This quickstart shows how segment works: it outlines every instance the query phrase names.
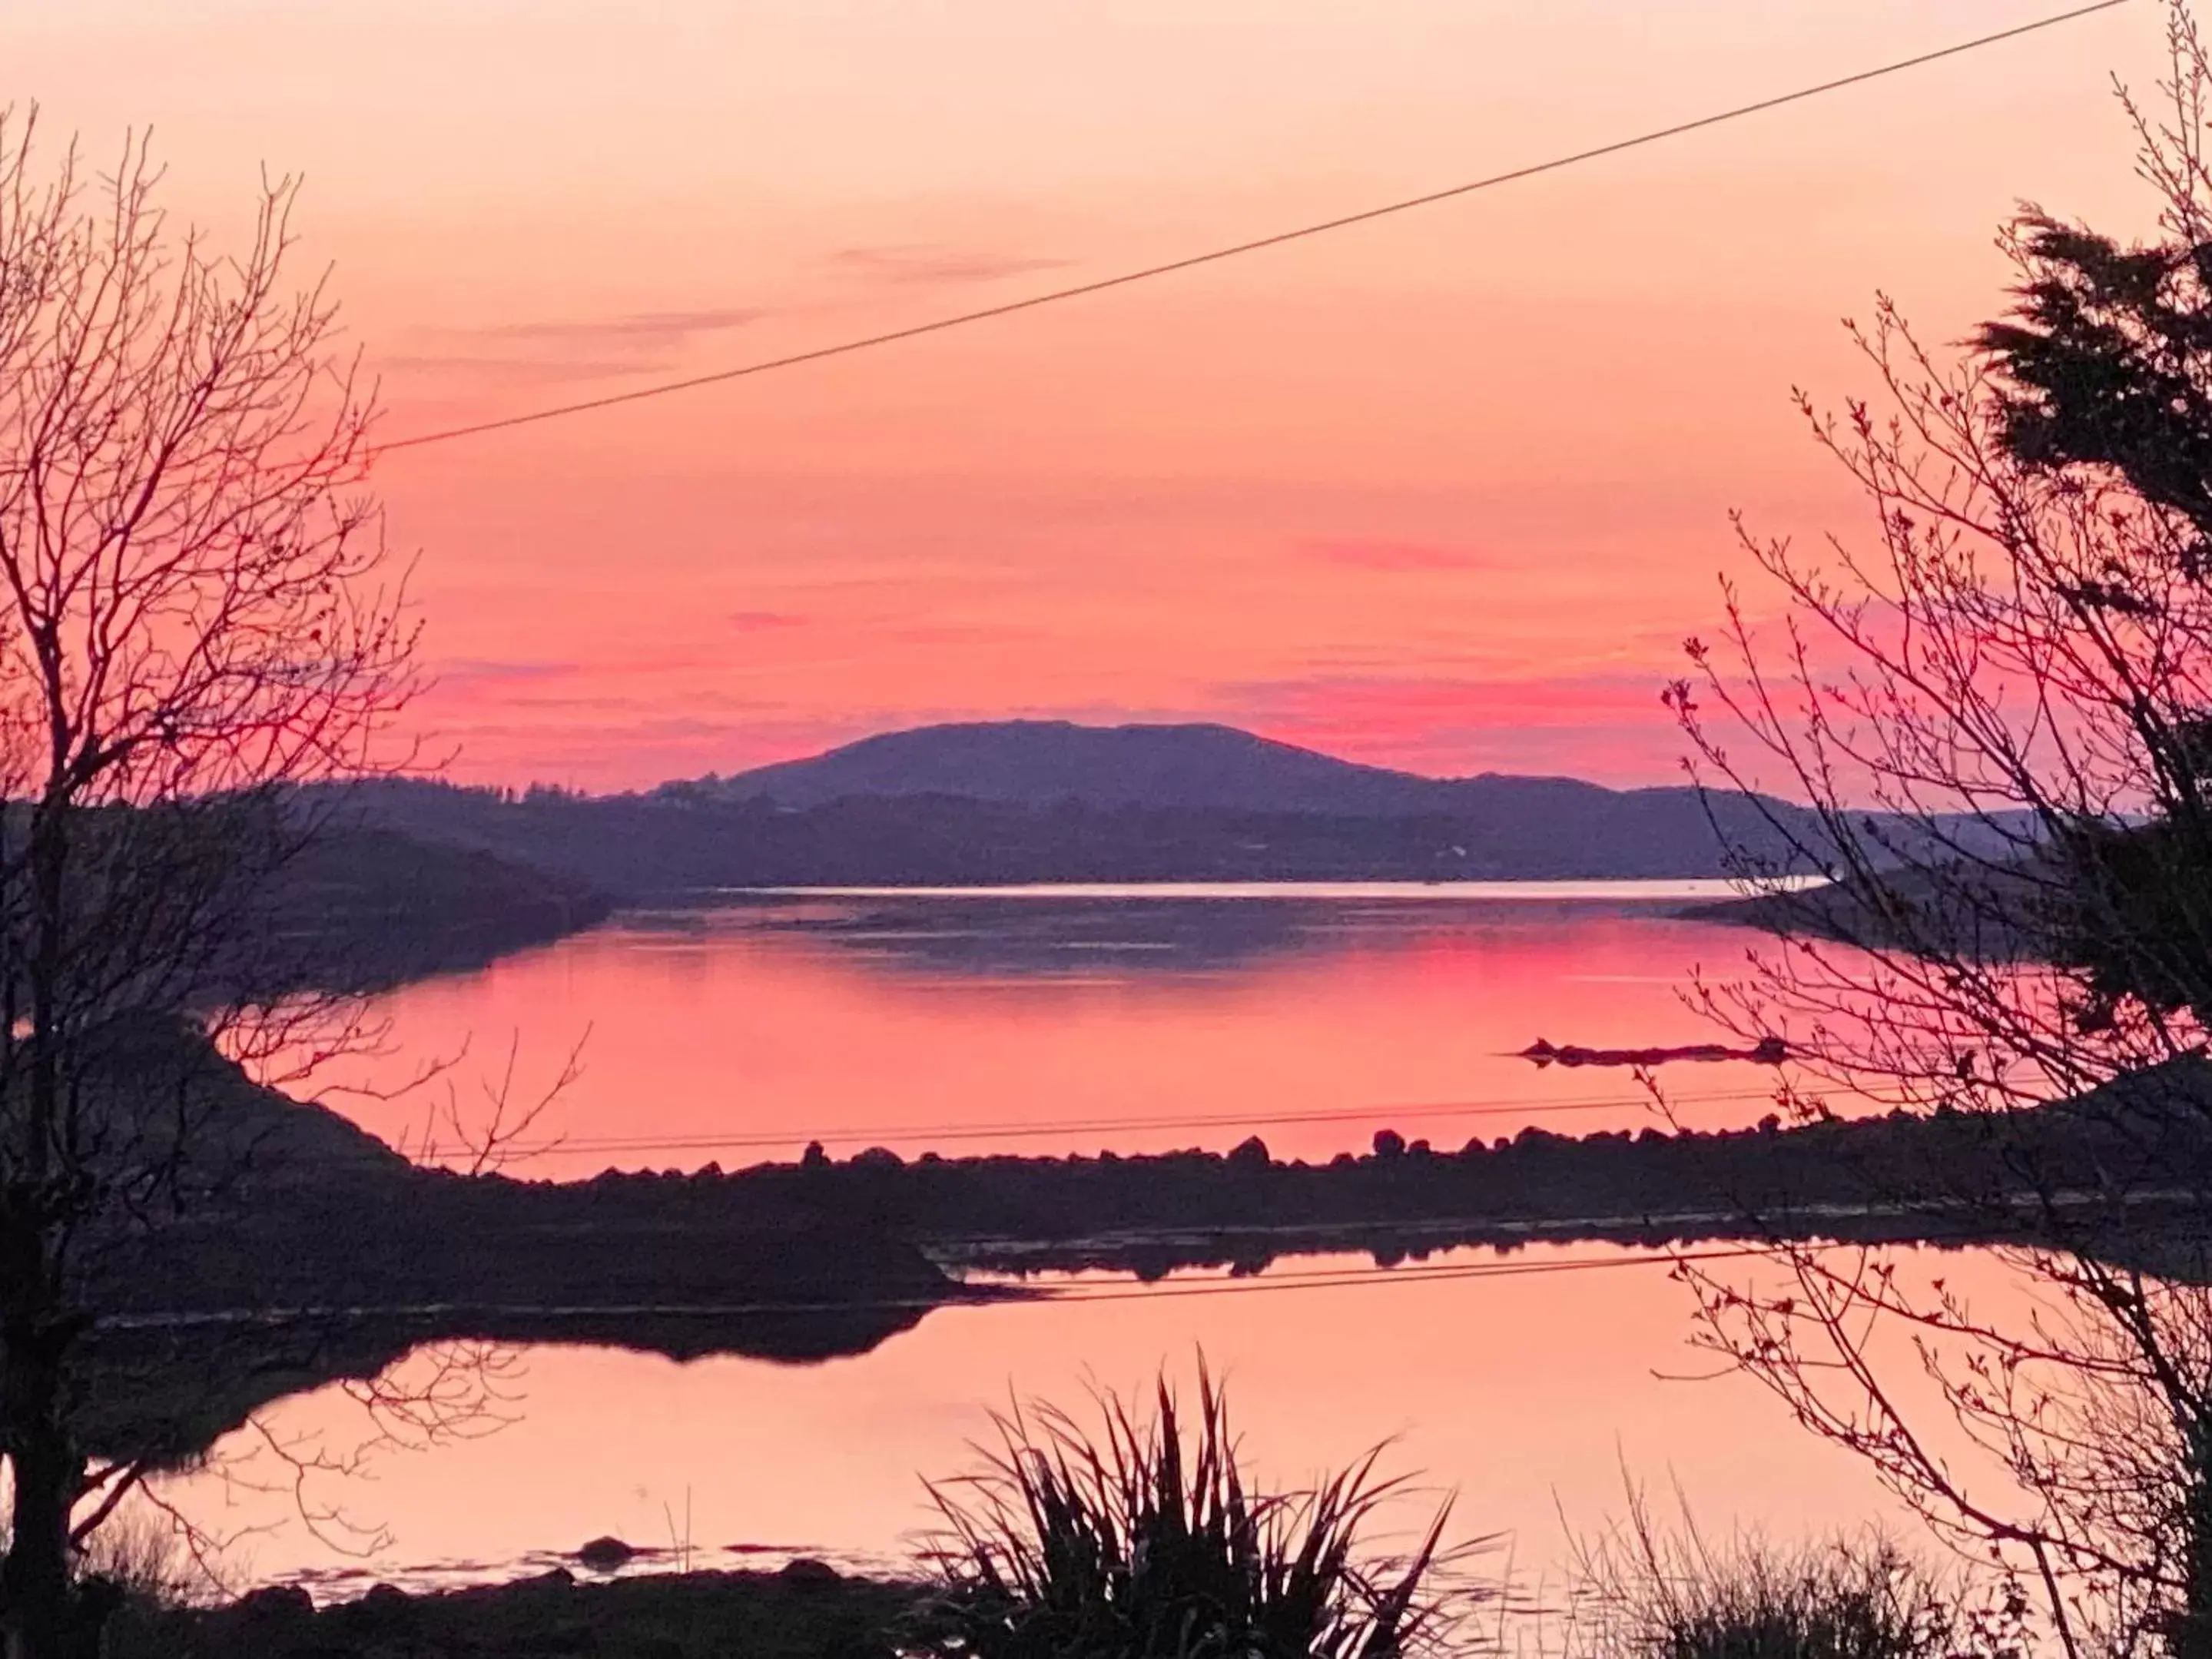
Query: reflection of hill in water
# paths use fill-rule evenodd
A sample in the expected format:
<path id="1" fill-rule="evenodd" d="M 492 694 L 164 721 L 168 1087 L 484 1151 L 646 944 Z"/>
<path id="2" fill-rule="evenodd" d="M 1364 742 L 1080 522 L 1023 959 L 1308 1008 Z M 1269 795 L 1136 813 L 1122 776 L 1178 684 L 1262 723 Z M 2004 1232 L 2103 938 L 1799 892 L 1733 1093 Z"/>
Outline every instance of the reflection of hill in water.
<path id="1" fill-rule="evenodd" d="M 1969 1114 L 1836 1119 L 1799 1127 L 1561 1136 L 1538 1129 L 1452 1152 L 1379 1138 L 1373 1153 L 1317 1165 L 1275 1160 L 1256 1142 L 1229 1153 L 902 1159 L 887 1152 L 687 1175 L 612 1172 L 568 1186 L 428 1176 L 291 1194 L 277 1209 L 229 1218 L 187 1254 L 173 1237 L 123 1267 L 140 1317 L 114 1322 L 97 1338 L 101 1410 L 86 1427 L 94 1445 L 166 1460 L 188 1452 L 264 1401 L 339 1377 L 368 1376 L 420 1343 L 562 1341 L 691 1356 L 714 1352 L 798 1361 L 868 1352 L 941 1306 L 994 1293 L 960 1283 L 955 1266 L 1004 1273 L 1110 1269 L 1155 1279 L 1179 1268 L 1224 1266 L 1247 1275 L 1295 1255 L 1368 1253 L 1380 1267 L 1449 1247 L 1581 1241 L 1645 1248 L 1711 1240 L 1753 1247 L 1778 1237 L 1869 1243 L 2030 1244 L 2201 1283 L 2208 1267 L 2203 1172 L 2212 1169 L 2212 1140 L 2170 1103 L 2201 1097 L 2211 1073 L 2194 1065 L 2160 1070 L 2118 1090 L 1996 1121 Z M 318 1305 L 322 1322 L 254 1320 L 225 1310 Z"/>
<path id="2" fill-rule="evenodd" d="M 104 1333 L 91 1346 L 79 1431 L 99 1456 L 173 1468 L 188 1464 L 276 1400 L 343 1382 L 365 1386 L 421 1348 L 441 1350 L 442 1375 L 411 1397 L 396 1385 L 383 1403 L 384 1413 L 460 1432 L 468 1410 L 486 1410 L 479 1431 L 500 1414 L 503 1351 L 543 1344 L 578 1345 L 660 1354 L 679 1361 L 730 1355 L 775 1364 L 806 1364 L 862 1355 L 920 1323 L 933 1304 L 918 1299 L 909 1303 L 741 1312 L 552 1312 L 458 1309 L 405 1317 L 343 1316 Z"/>
<path id="3" fill-rule="evenodd" d="M 1576 902 L 1416 899 L 1016 897 L 915 896 L 842 899 L 749 901 L 713 912 L 663 913 L 635 920 L 658 929 L 704 933 L 721 929 L 805 939 L 865 967 L 891 974 L 971 978 L 1136 979 L 1222 975 L 1363 953 L 1407 951 L 1454 937 L 1528 928 L 1555 930 L 1565 921 L 1623 913 L 1622 905 Z M 1662 908 L 1646 905 L 1638 913 L 1663 915 Z"/>
<path id="4" fill-rule="evenodd" d="M 80 1111 L 88 1128 L 124 1150 L 98 1171 L 119 1183 L 169 1167 L 172 1111 L 195 1126 L 177 1166 L 189 1205 L 176 1216 L 151 1203 L 83 1232 L 72 1263 L 84 1302 L 103 1316 L 89 1340 L 78 1431 L 100 1452 L 165 1463 L 187 1456 L 267 1401 L 344 1378 L 368 1377 L 420 1344 L 571 1341 L 647 1349 L 680 1358 L 720 1352 L 797 1362 L 864 1352 L 963 1292 L 908 1240 L 799 1189 L 764 1195 L 710 1175 L 645 1174 L 561 1184 L 418 1169 L 333 1112 L 258 1085 L 190 1027 L 167 1020 L 124 1020 L 85 1038 Z"/>

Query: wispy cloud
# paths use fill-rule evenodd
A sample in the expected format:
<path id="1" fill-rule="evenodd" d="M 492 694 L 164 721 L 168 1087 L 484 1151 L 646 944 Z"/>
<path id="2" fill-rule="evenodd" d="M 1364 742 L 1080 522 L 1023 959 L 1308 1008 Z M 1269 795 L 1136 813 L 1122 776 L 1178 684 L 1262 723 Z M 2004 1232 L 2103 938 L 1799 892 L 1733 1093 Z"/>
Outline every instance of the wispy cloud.
<path id="1" fill-rule="evenodd" d="M 1352 758 L 1449 775 L 1485 769 L 1588 776 L 1611 782 L 1669 782 L 1678 772 L 1681 745 L 1679 731 L 1657 699 L 1661 676 L 1625 671 L 1522 676 L 1401 677 L 1325 673 L 1218 685 L 1212 693 L 1237 720 L 1264 733 Z"/>
<path id="2" fill-rule="evenodd" d="M 1491 675 L 1427 678 L 1325 673 L 1225 684 L 1215 689 L 1223 700 L 1303 717 L 1414 726 L 1441 720 L 1483 725 L 1572 724 L 1590 714 L 1615 714 L 1662 719 L 1658 697 L 1662 678 L 1656 672 L 1610 672 L 1541 675 Z"/>
<path id="3" fill-rule="evenodd" d="M 761 632 L 781 630 L 807 626 L 811 619 L 805 616 L 788 612 L 757 610 L 734 612 L 727 618 L 731 628 L 741 632 Z"/>
<path id="4" fill-rule="evenodd" d="M 581 672 L 581 665 L 571 660 L 458 659 L 438 664 L 434 671 L 441 685 L 526 683 L 566 678 Z"/>
<path id="5" fill-rule="evenodd" d="M 830 255 L 830 262 L 847 272 L 890 283 L 914 284 L 972 283 L 1062 268 L 1068 262 L 1053 258 L 1010 255 L 987 250 L 964 249 L 943 245 L 922 244 L 898 246 L 851 246 Z"/>
<path id="6" fill-rule="evenodd" d="M 1495 568 L 1498 562 L 1488 556 L 1469 550 L 1401 541 L 1353 538 L 1320 540 L 1302 544 L 1306 556 L 1331 564 L 1372 571 L 1400 573 Z"/>
<path id="7" fill-rule="evenodd" d="M 426 337 L 436 348 L 379 357 L 374 366 L 381 372 L 489 380 L 503 383 L 580 380 L 670 371 L 678 367 L 684 349 L 693 341 L 742 328 L 769 313 L 756 307 L 626 313 L 606 317 L 514 320 L 473 327 L 429 331 Z"/>
<path id="8" fill-rule="evenodd" d="M 644 343 L 663 347 L 676 346 L 697 335 L 723 332 L 746 326 L 771 313 L 764 307 L 720 307 L 705 309 L 641 312 L 603 318 L 511 321 L 470 331 L 478 337 L 531 341 Z"/>
<path id="9" fill-rule="evenodd" d="M 666 367 L 665 360 L 589 358 L 556 356 L 504 356 L 477 353 L 415 353 L 383 356 L 374 360 L 373 367 L 380 373 L 445 376 L 459 375 L 509 383 L 536 383 L 612 378 L 639 374 Z"/>

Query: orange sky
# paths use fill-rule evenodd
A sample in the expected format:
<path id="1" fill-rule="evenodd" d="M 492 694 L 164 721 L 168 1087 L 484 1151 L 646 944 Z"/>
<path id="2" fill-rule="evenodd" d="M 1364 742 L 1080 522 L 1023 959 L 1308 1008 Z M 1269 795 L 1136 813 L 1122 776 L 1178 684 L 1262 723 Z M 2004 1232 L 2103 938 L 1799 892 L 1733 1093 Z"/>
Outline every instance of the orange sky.
<path id="1" fill-rule="evenodd" d="M 2163 14 L 2141 3 L 1872 87 L 1378 225 L 983 327 L 648 404 L 390 457 L 379 471 L 397 543 L 412 550 L 437 689 L 419 712 L 467 778 L 620 787 L 783 757 L 887 726 L 1005 714 L 1224 719 L 1354 757 L 1440 772 L 1547 769 L 1630 782 L 1669 777 L 1679 746 L 1655 696 L 1685 632 L 1711 626 L 1733 506 L 1775 531 L 1852 527 L 1855 505 L 1801 435 L 1788 389 L 1863 390 L 1835 325 L 1884 286 L 1941 338 L 1990 313 L 2005 278 L 1989 233 L 2021 196 L 2124 228 L 2145 213 L 2106 75 L 2154 76 Z M 104 156 L 128 124 L 153 123 L 179 213 L 231 229 L 263 164 L 306 172 L 305 254 L 332 263 L 354 334 L 382 374 L 392 435 L 605 392 L 908 323 L 1444 185 L 1905 55 L 2057 9 L 2019 0 L 12 0 L 0 13 L 0 100 L 32 100 Z"/>

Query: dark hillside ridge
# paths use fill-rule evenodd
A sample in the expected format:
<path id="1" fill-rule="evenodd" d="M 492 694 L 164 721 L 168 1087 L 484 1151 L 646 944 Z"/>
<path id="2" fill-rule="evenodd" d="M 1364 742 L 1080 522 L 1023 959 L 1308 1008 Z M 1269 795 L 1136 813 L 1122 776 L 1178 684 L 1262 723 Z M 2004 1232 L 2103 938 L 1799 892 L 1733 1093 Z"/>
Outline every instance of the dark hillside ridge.
<path id="1" fill-rule="evenodd" d="M 1769 817 L 1811 838 L 1814 821 L 1799 808 L 1676 787 L 1619 791 L 1569 779 L 1495 775 L 1444 781 L 1347 763 L 1220 726 L 1092 726 L 1018 721 L 924 728 L 870 738 L 820 757 L 738 775 L 667 784 L 647 793 L 601 798 L 536 790 L 521 798 L 434 784 L 358 785 L 352 803 L 362 820 L 429 842 L 488 853 L 635 902 L 720 888 L 815 885 L 981 885 L 1060 881 L 1676 878 L 1729 874 L 1730 849 L 1780 860 L 1789 842 Z"/>
<path id="2" fill-rule="evenodd" d="M 732 800 L 762 799 L 803 809 L 857 798 L 941 796 L 1043 807 L 1075 800 L 1091 805 L 1369 818 L 1471 817 L 1604 810 L 1614 802 L 1695 801 L 1696 791 L 1681 787 L 1618 791 L 1570 778 L 1492 774 L 1444 779 L 1353 763 L 1219 724 L 1085 726 L 1066 721 L 1012 720 L 931 726 L 871 737 L 806 759 L 760 768 L 730 777 L 665 786 L 671 792 Z"/>
<path id="3" fill-rule="evenodd" d="M 1679 878 L 1729 874 L 1728 841 L 1782 854 L 1783 843 L 1743 802 L 1716 802 L 1729 841 L 1715 833 L 1703 803 L 1686 791 L 1656 799 L 1599 791 L 1589 810 L 1373 817 L 1092 805 L 1075 800 L 1043 807 L 948 796 L 854 797 L 802 810 L 757 798 L 732 801 L 671 794 L 601 798 L 544 795 L 517 800 L 437 785 L 364 785 L 358 810 L 413 839 L 483 852 L 584 884 L 625 902 L 678 898 L 714 889 L 838 885 L 983 885 L 1050 882 Z"/>
<path id="4" fill-rule="evenodd" d="M 1869 948 L 1923 951 L 1933 948 L 1982 962 L 2034 960 L 2052 945 L 2050 896 L 2064 879 L 2061 871 L 2021 858 L 1992 866 L 1960 863 L 1945 872 L 1922 866 L 1887 873 L 1877 884 L 1844 879 L 1800 891 L 1758 893 L 1685 908 L 1683 916 L 1802 939 L 1824 939 Z"/>
<path id="5" fill-rule="evenodd" d="M 558 939 L 604 920 L 611 908 L 607 898 L 572 877 L 506 860 L 486 849 L 412 837 L 387 828 L 334 823 L 290 861 L 259 895 L 261 937 L 252 951 L 258 964 L 287 983 L 343 991 L 374 990 L 430 975 L 476 969 L 512 951 Z"/>
<path id="6" fill-rule="evenodd" d="M 501 858 L 487 848 L 409 836 L 387 825 L 368 825 L 353 815 L 313 824 L 298 845 L 274 849 L 273 863 L 241 856 L 231 888 L 204 896 L 205 929 L 196 934 L 190 962 L 174 961 L 151 987 L 142 980 L 137 994 L 147 1010 L 219 1006 L 313 990 L 349 994 L 375 992 L 426 975 L 477 969 L 509 953 L 591 927 L 611 913 L 611 900 L 569 876 Z"/>
<path id="7" fill-rule="evenodd" d="M 815 757 L 765 767 L 695 787 L 726 799 L 764 798 L 787 806 L 811 807 L 853 798 L 938 795 L 1038 806 L 1074 799 L 1094 805 L 1363 817 L 1433 814 L 1459 805 L 1460 783 L 1354 763 L 1217 724 L 1085 726 L 1063 721 L 1016 720 L 933 726 L 869 737 Z M 1554 787 L 1564 780 L 1482 780 Z M 1592 786 L 1566 783 L 1565 788 L 1599 794 Z"/>

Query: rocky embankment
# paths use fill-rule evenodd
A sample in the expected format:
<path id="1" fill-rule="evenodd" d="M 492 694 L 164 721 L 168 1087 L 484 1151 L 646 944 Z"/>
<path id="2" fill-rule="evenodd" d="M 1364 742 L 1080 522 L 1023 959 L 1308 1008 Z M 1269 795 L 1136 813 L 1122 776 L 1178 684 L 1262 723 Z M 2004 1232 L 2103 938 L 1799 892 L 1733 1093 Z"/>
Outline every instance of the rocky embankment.
<path id="1" fill-rule="evenodd" d="M 1317 1164 L 1276 1160 L 1256 1138 L 1226 1154 L 903 1159 L 884 1150 L 725 1171 L 614 1173 L 563 1183 L 416 1170 L 337 1115 L 255 1087 L 186 1031 L 152 1027 L 114 1043 L 117 1097 L 138 1097 L 124 1079 L 201 1069 L 195 1091 L 222 1095 L 227 1140 L 203 1134 L 195 1145 L 238 1160 L 232 1176 L 156 1228 L 127 1227 L 90 1255 L 88 1305 L 101 1308 L 102 1449 L 183 1456 L 266 1400 L 336 1376 L 370 1376 L 414 1345 L 435 1340 L 582 1340 L 689 1355 L 717 1351 L 801 1361 L 866 1351 L 945 1304 L 995 1292 L 963 1285 L 958 1273 L 1106 1267 L 1150 1277 L 1207 1264 L 1253 1272 L 1285 1255 L 1358 1249 L 1386 1264 L 1447 1246 L 1598 1239 L 1633 1243 L 1797 1237 L 1973 1243 L 2021 1237 L 2141 1257 L 2166 1210 L 2201 1223 L 2212 1163 L 2203 1112 L 2172 1105 L 2212 1098 L 2212 1066 L 2175 1067 L 2131 1089 L 2004 1117 L 1908 1115 L 1720 1132 L 1559 1136 L 1537 1128 L 1447 1151 L 1382 1132 L 1370 1152 Z M 2196 1265 L 2160 1255 L 2160 1271 L 2203 1273 Z"/>
<path id="2" fill-rule="evenodd" d="M 1139 1157 L 902 1158 L 879 1148 L 835 1161 L 813 1150 L 803 1162 L 691 1176 L 605 1175 L 596 1182 L 642 1204 L 680 1184 L 763 1214 L 792 1209 L 837 1214 L 918 1243 L 937 1261 L 1009 1271 L 1109 1267 L 1153 1276 L 1183 1266 L 1229 1265 L 1253 1271 L 1285 1255 L 1357 1249 L 1388 1261 L 1443 1246 L 1593 1239 L 1647 1243 L 1771 1236 L 1972 1242 L 2034 1234 L 2064 1216 L 2072 1243 L 2092 1235 L 2107 1207 L 2131 1215 L 2160 1206 L 2192 1205 L 2212 1186 L 2212 1147 L 2200 1103 L 2212 1097 L 2212 1068 L 2194 1065 L 2144 1079 L 2125 1096 L 2109 1091 L 2072 1103 L 2001 1116 L 1962 1113 L 1838 1119 L 1787 1128 L 1773 1119 L 1741 1130 L 1671 1133 L 1659 1127 L 1567 1138 L 1537 1128 L 1447 1151 L 1381 1131 L 1370 1152 L 1316 1164 L 1277 1161 L 1257 1137 L 1226 1154 L 1192 1152 Z"/>
<path id="3" fill-rule="evenodd" d="M 106 1651 L 116 1659 L 492 1659 L 500 1656 L 589 1655 L 615 1659 L 892 1659 L 894 1633 L 915 1615 L 921 1595 L 916 1586 L 845 1578 L 819 1564 L 799 1562 L 781 1573 L 702 1572 L 594 1583 L 560 1570 L 521 1583 L 417 1597 L 381 1586 L 356 1601 L 318 1609 L 301 1590 L 265 1589 L 220 1609 L 160 1612 L 128 1608 L 110 1626 Z"/>

